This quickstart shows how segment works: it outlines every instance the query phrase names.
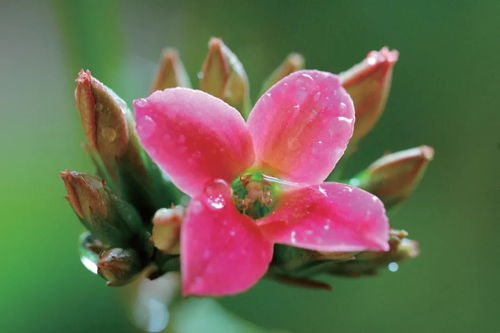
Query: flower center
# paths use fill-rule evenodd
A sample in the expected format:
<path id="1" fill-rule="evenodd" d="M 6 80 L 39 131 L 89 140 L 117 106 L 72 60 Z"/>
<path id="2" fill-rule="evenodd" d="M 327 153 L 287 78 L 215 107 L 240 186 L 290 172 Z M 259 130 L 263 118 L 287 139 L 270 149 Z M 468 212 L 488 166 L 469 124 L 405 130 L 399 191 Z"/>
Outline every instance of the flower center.
<path id="1" fill-rule="evenodd" d="M 278 184 L 270 182 L 261 172 L 255 172 L 251 173 L 246 173 L 235 179 L 232 183 L 233 194 L 232 195 L 235 206 L 241 213 L 253 218 L 254 219 L 262 218 L 271 212 L 276 203 L 277 195 L 279 191 Z"/>

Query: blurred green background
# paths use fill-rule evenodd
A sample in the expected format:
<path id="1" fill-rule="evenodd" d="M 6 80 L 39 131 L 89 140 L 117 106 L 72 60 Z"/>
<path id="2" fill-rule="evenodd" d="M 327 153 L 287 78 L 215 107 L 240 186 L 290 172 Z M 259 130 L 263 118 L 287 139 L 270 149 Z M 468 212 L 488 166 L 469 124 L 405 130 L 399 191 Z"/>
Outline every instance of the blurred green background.
<path id="1" fill-rule="evenodd" d="M 421 241 L 422 255 L 414 261 L 402 263 L 397 273 L 383 272 L 378 277 L 358 279 L 333 278 L 333 292 L 304 290 L 264 281 L 245 294 L 220 300 L 223 307 L 262 327 L 283 329 L 290 332 L 499 332 L 498 314 L 500 258 L 500 1 L 120 1 L 90 0 L 66 1 L 0 0 L 0 106 L 1 114 L 0 149 L 2 156 L 0 167 L 0 248 L 2 260 L 0 271 L 0 332 L 136 332 L 127 320 L 118 289 L 107 288 L 102 280 L 86 271 L 78 260 L 76 241 L 82 229 L 63 197 L 65 192 L 57 172 L 66 168 L 91 172 L 92 168 L 80 146 L 83 137 L 73 99 L 74 77 L 81 67 L 92 69 L 94 75 L 115 89 L 126 100 L 146 95 L 163 46 L 177 46 L 194 82 L 206 52 L 208 37 L 220 36 L 245 65 L 255 94 L 266 76 L 291 50 L 304 54 L 308 68 L 339 72 L 361 60 L 369 50 L 387 45 L 400 51 L 400 60 L 395 68 L 392 92 L 384 116 L 347 166 L 355 173 L 388 150 L 394 151 L 428 143 L 436 149 L 436 156 L 415 195 L 392 215 L 392 225 L 410 231 L 410 237 Z"/>

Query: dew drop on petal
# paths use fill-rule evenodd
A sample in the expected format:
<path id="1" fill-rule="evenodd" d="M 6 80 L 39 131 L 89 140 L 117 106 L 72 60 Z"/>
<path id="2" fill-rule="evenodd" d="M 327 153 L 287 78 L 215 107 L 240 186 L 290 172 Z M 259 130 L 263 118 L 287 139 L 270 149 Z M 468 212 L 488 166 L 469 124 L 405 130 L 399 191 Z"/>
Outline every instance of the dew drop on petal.
<path id="1" fill-rule="evenodd" d="M 216 182 L 206 187 L 205 192 L 205 200 L 209 208 L 217 210 L 224 208 L 226 204 L 226 201 L 223 194 L 226 190 L 224 183 Z"/>

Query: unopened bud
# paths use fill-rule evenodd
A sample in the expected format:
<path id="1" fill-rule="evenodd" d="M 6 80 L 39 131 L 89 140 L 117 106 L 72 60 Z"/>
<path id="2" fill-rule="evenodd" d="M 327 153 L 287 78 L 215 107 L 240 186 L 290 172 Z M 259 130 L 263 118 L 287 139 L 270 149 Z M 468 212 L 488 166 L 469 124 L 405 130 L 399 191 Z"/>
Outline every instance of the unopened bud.
<path id="1" fill-rule="evenodd" d="M 185 208 L 182 206 L 176 206 L 170 209 L 164 208 L 158 210 L 153 218 L 152 240 L 156 248 L 158 248 L 163 254 L 179 254 L 180 227 L 185 214 Z"/>
<path id="2" fill-rule="evenodd" d="M 116 95 L 113 91 L 91 76 L 90 71 L 81 71 L 78 76 L 75 94 L 77 107 L 80 113 L 85 133 L 88 143 L 85 148 L 96 166 L 99 174 L 119 196 L 126 200 L 139 210 L 145 223 L 149 223 L 155 211 L 167 204 L 176 202 L 180 196 L 180 192 L 164 176 L 159 169 L 143 150 L 138 139 L 132 114 L 123 100 Z"/>
<path id="3" fill-rule="evenodd" d="M 97 151 L 108 168 L 113 165 L 115 160 L 125 154 L 128 148 L 129 142 L 129 127 L 127 123 L 127 117 L 130 113 L 124 101 L 115 94 L 112 90 L 105 86 L 91 75 L 90 71 L 85 71 L 81 70 L 76 81 L 77 85 L 75 93 L 76 104 L 80 114 L 86 137 L 92 149 Z"/>
<path id="4" fill-rule="evenodd" d="M 165 49 L 162 54 L 160 61 L 158 70 L 151 91 L 162 90 L 169 88 L 180 87 L 189 87 L 191 86 L 189 78 L 184 66 L 179 57 L 178 52 L 174 49 Z"/>
<path id="5" fill-rule="evenodd" d="M 132 249 L 114 248 L 109 250 L 102 252 L 99 258 L 98 266 L 98 274 L 108 281 L 107 284 L 110 286 L 120 286 L 126 284 L 141 272 L 144 266 L 141 261 L 136 251 Z"/>
<path id="6" fill-rule="evenodd" d="M 398 58 L 398 51 L 394 50 L 391 51 L 385 47 L 378 51 L 371 51 L 363 61 L 345 72 L 339 74 L 343 86 L 351 96 L 355 107 L 355 113 L 356 119 L 354 132 L 350 142 L 355 144 L 369 132 L 373 128 L 383 112 L 390 89 L 392 74 L 392 69 Z"/>
<path id="7" fill-rule="evenodd" d="M 93 237 L 97 239 L 105 245 L 114 247 L 135 246 L 142 247 L 145 243 L 146 236 L 141 224 L 140 219 L 133 207 L 116 197 L 99 178 L 83 173 L 76 172 L 67 170 L 61 173 L 61 177 L 64 182 L 66 188 L 67 194 L 66 198 L 84 226 L 90 231 Z"/>
<path id="8" fill-rule="evenodd" d="M 247 76 L 242 64 L 233 52 L 223 43 L 221 39 L 216 38 L 212 38 L 209 43 L 209 50 L 203 65 L 200 80 L 200 89 L 208 93 L 225 101 L 229 104 L 234 107 L 245 116 L 249 107 L 249 85 Z"/>
<path id="9" fill-rule="evenodd" d="M 290 53 L 287 57 L 274 71 L 268 79 L 264 83 L 262 89 L 262 94 L 266 91 L 273 85 L 280 80 L 292 73 L 296 71 L 300 70 L 304 68 L 305 61 L 302 55 L 295 53 Z"/>
<path id="10" fill-rule="evenodd" d="M 433 159 L 434 151 L 431 147 L 425 146 L 418 147 L 386 155 L 376 161 L 357 176 L 349 181 L 350 184 L 361 188 L 379 197 L 387 208 L 400 203 L 409 197 L 420 181 L 425 171 L 427 164 Z"/>

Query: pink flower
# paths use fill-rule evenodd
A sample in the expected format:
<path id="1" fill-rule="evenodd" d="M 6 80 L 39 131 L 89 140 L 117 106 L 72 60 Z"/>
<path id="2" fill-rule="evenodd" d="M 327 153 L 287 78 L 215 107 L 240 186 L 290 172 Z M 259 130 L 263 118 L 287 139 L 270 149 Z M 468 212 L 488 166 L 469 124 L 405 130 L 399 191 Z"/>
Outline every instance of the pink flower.
<path id="1" fill-rule="evenodd" d="M 337 76 L 324 72 L 308 70 L 293 73 L 270 88 L 257 102 L 246 123 L 238 111 L 219 99 L 201 91 L 184 88 L 174 88 L 155 92 L 149 98 L 134 100 L 138 133 L 144 148 L 179 188 L 192 197 L 181 229 L 181 267 L 184 295 L 223 295 L 241 292 L 251 287 L 265 274 L 273 255 L 273 244 L 278 243 L 312 250 L 338 252 L 373 250 L 388 251 L 388 223 L 383 204 L 376 196 L 355 187 L 338 183 L 323 182 L 343 154 L 352 135 L 354 123 L 354 108 L 350 97 L 342 87 Z"/>

